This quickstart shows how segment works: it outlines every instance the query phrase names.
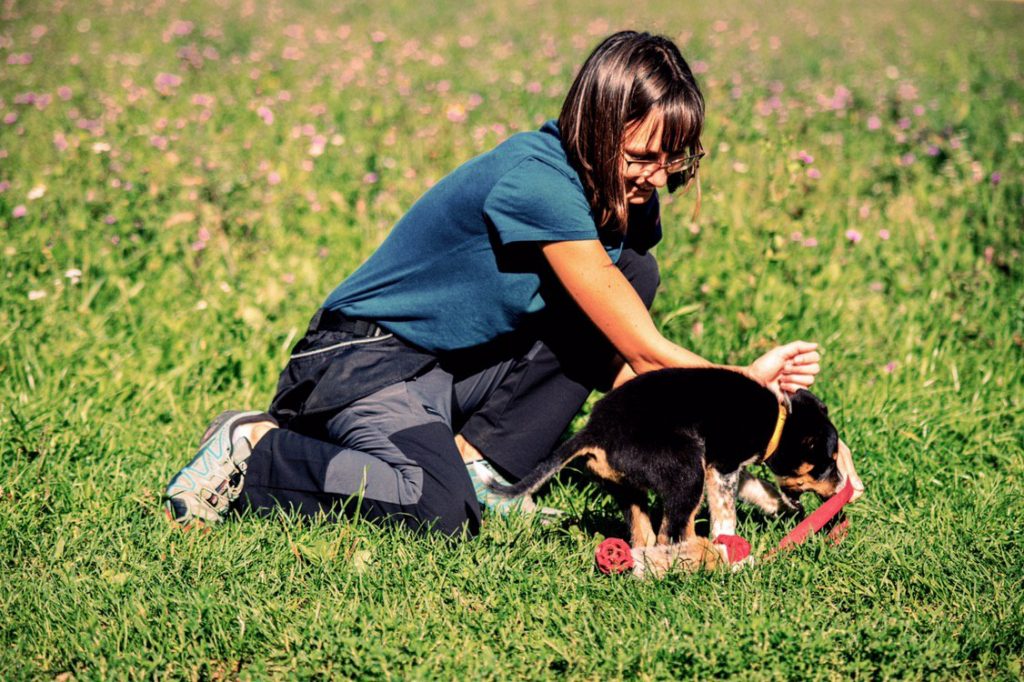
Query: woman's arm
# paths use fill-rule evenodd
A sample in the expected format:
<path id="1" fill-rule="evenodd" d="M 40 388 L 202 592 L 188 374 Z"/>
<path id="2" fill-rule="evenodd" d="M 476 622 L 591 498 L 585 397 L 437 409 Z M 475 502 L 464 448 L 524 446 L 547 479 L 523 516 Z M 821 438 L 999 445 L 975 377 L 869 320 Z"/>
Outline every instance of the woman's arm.
<path id="1" fill-rule="evenodd" d="M 598 240 L 547 242 L 540 249 L 556 276 L 583 312 L 609 340 L 632 370 L 637 374 L 668 367 L 707 367 L 720 366 L 665 339 L 655 326 L 646 307 L 628 281 L 610 259 Z M 818 370 L 816 345 L 804 342 L 794 342 L 770 351 L 748 367 L 729 367 L 773 388 L 791 391 L 810 385 Z"/>
<path id="2" fill-rule="evenodd" d="M 611 260 L 598 240 L 583 240 L 546 243 L 540 249 L 558 279 L 583 312 L 607 338 L 637 374 L 667 367 L 712 367 L 713 363 L 665 339 L 656 328 L 646 307 L 632 286 Z"/>

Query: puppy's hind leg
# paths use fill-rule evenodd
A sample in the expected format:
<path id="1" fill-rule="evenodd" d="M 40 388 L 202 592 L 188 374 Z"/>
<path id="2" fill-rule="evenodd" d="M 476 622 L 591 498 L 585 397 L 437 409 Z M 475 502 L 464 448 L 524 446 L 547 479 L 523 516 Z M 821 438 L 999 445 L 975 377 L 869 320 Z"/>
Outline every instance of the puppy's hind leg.
<path id="1" fill-rule="evenodd" d="M 610 490 L 623 511 L 625 519 L 630 531 L 630 546 L 636 548 L 654 546 L 656 538 L 649 514 L 649 505 L 645 494 L 639 491 L 628 489 L 618 486 L 610 486 Z"/>
<path id="2" fill-rule="evenodd" d="M 694 520 L 700 506 L 704 484 L 703 473 L 698 465 L 695 472 L 688 477 L 677 477 L 673 479 L 676 484 L 668 491 L 663 490 L 660 494 L 665 506 L 663 519 L 659 531 L 657 546 L 644 548 L 642 558 L 634 569 L 634 575 L 641 577 L 657 577 L 672 569 L 694 571 L 703 568 L 712 569 L 722 564 L 722 555 L 707 539 L 697 536 L 694 526 Z"/>
<path id="3" fill-rule="evenodd" d="M 687 541 L 696 537 L 695 528 L 695 518 L 703 499 L 704 477 L 700 465 L 692 468 L 680 467 L 668 474 L 657 492 L 664 505 L 664 512 L 658 535 L 658 544 L 668 544 L 675 540 Z"/>

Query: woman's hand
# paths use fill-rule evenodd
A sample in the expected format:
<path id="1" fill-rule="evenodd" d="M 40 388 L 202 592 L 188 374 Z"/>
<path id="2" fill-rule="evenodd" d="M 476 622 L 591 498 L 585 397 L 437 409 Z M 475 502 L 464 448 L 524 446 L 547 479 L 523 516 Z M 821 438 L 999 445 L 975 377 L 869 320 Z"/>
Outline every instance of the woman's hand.
<path id="1" fill-rule="evenodd" d="M 813 384 L 815 375 L 820 371 L 820 355 L 817 351 L 817 344 L 803 341 L 797 341 L 772 349 L 753 362 L 747 369 L 747 373 L 756 380 L 776 392 L 794 393 L 801 388 L 807 388 Z"/>

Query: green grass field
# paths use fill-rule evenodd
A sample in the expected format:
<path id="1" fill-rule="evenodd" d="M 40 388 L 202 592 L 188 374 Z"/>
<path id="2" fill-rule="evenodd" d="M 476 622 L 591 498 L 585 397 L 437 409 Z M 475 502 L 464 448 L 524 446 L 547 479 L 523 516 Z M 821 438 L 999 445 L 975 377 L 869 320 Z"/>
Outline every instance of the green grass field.
<path id="1" fill-rule="evenodd" d="M 470 3 L 287 1 L 41 3 L 13 0 L 0 8 L 0 528 L 0 678 L 5 679 L 585 679 L 1020 679 L 1024 662 L 1024 45 L 1024 5 L 1010 2 L 681 2 Z M 780 560 L 741 571 L 676 574 L 656 583 L 601 576 L 592 564 L 600 536 L 625 533 L 609 498 L 582 478 L 563 475 L 541 499 L 572 512 L 563 527 L 543 528 L 522 518 L 488 520 L 479 540 L 452 546 L 361 523 L 303 523 L 289 517 L 235 520 L 205 534 L 177 532 L 161 514 L 159 495 L 170 476 L 187 461 L 206 422 L 223 407 L 265 407 L 290 348 L 327 292 L 366 257 L 415 198 L 457 164 L 556 114 L 576 68 L 601 36 L 630 26 L 675 37 L 700 78 L 708 103 L 702 216 L 691 223 L 692 196 L 675 197 L 665 208 L 666 238 L 657 250 L 664 280 L 655 315 L 667 336 L 717 362 L 747 363 L 773 343 L 807 337 L 826 349 L 817 391 L 829 404 L 869 491 L 851 510 L 852 533 L 838 548 L 816 539 Z M 791 527 L 751 511 L 741 515 L 740 532 L 764 552 Z"/>

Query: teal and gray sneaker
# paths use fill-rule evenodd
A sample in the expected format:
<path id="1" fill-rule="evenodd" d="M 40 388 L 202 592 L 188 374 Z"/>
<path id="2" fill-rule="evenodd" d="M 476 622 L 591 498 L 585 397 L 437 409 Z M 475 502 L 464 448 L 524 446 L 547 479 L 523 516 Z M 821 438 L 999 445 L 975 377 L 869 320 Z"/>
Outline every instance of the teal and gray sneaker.
<path id="1" fill-rule="evenodd" d="M 564 514 L 561 510 L 537 506 L 531 495 L 527 494 L 520 497 L 509 498 L 500 496 L 489 489 L 487 484 L 493 481 L 503 485 L 511 485 L 487 460 L 476 460 L 466 463 L 467 470 L 474 488 L 478 502 L 482 509 L 503 517 L 509 513 L 518 512 L 528 514 L 539 514 L 542 518 L 542 522 L 548 522 Z"/>
<path id="2" fill-rule="evenodd" d="M 244 424 L 267 421 L 275 422 L 270 415 L 259 411 L 225 411 L 216 417 L 203 435 L 198 452 L 190 462 L 171 479 L 165 491 L 165 507 L 168 518 L 184 526 L 198 520 L 208 523 L 216 523 L 222 520 L 231 502 L 238 498 L 242 491 L 248 460 L 252 450 L 250 442 L 244 437 L 235 438 L 233 434 L 236 428 Z"/>

